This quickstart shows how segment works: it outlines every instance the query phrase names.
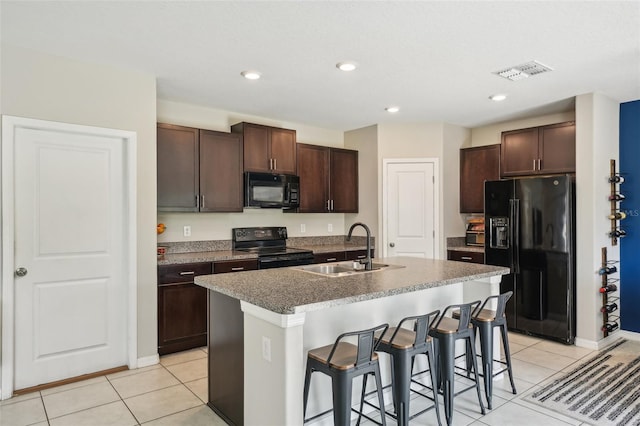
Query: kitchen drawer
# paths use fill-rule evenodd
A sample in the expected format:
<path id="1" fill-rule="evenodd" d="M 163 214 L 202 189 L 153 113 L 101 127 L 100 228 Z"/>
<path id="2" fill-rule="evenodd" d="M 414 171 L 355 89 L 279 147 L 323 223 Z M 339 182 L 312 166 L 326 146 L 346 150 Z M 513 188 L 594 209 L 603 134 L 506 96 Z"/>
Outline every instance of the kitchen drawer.
<path id="1" fill-rule="evenodd" d="M 213 274 L 224 273 L 238 272 L 252 270 L 257 270 L 258 266 L 257 259 L 249 259 L 245 260 L 238 260 L 224 261 L 214 262 L 213 267 Z"/>
<path id="2" fill-rule="evenodd" d="M 323 263 L 332 262 L 343 261 L 347 260 L 344 250 L 340 252 L 332 252 L 320 253 L 314 254 L 314 263 Z"/>
<path id="3" fill-rule="evenodd" d="M 158 266 L 158 284 L 183 283 L 193 282 L 194 276 L 212 274 L 212 266 L 211 262 L 204 262 L 202 263 L 195 263 L 172 265 L 162 265 Z"/>
<path id="4" fill-rule="evenodd" d="M 448 260 L 467 262 L 474 263 L 484 264 L 484 253 L 480 252 L 476 252 L 459 250 L 448 250 Z"/>

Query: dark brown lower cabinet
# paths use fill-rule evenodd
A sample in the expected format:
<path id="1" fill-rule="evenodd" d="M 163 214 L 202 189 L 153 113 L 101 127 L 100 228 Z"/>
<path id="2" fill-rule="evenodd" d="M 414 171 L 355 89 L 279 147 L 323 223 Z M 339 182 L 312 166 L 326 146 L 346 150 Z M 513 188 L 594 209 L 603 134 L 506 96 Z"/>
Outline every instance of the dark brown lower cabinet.
<path id="1" fill-rule="evenodd" d="M 212 274 L 212 263 L 193 263 L 195 264 L 171 265 L 162 265 L 158 267 L 158 353 L 162 355 L 197 347 L 205 346 L 207 342 L 207 292 L 205 288 L 193 284 L 193 277 L 200 275 Z"/>
<path id="2" fill-rule="evenodd" d="M 476 252 L 461 250 L 447 250 L 448 257 L 447 255 L 448 260 L 467 262 L 474 263 L 484 264 L 484 253 L 480 252 Z"/>

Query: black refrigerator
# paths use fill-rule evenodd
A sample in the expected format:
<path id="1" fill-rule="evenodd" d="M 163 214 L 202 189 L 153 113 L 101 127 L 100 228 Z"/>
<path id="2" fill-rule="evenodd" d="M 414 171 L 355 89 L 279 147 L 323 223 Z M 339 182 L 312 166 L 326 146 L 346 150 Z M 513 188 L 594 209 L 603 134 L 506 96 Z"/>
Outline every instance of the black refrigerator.
<path id="1" fill-rule="evenodd" d="M 501 293 L 511 290 L 514 294 L 508 303 L 506 314 L 509 329 L 573 345 L 575 338 L 575 182 L 570 175 L 509 179 L 485 182 L 485 264 L 509 267 L 512 273 L 503 276 L 501 283 Z"/>

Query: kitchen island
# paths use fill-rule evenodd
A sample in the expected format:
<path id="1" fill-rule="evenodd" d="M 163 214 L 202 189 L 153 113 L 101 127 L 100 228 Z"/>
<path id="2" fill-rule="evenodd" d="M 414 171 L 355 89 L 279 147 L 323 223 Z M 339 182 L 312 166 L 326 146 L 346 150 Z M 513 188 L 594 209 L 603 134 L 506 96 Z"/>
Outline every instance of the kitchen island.
<path id="1" fill-rule="evenodd" d="M 230 423 L 253 425 L 302 425 L 302 395 L 306 354 L 309 349 L 333 343 L 336 337 L 343 332 L 367 328 L 383 323 L 394 325 L 405 316 L 421 314 L 453 304 L 481 299 L 499 292 L 500 275 L 510 273 L 508 268 L 431 259 L 398 257 L 375 259 L 376 263 L 392 265 L 387 268 L 375 271 L 359 272 L 339 277 L 329 277 L 300 270 L 295 267 L 195 277 L 195 283 L 209 289 L 209 406 Z M 330 382 L 317 376 L 312 382 L 307 416 L 311 416 L 331 407 Z M 390 377 L 384 357 L 381 362 L 383 382 L 389 383 Z M 354 385 L 354 396 L 360 391 Z"/>

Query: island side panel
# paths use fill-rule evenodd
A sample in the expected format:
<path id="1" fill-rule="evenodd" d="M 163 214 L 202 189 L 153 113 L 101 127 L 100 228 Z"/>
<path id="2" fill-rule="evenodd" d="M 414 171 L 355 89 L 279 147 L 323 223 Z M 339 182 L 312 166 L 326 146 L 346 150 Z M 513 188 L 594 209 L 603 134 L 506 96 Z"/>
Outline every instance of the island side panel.
<path id="1" fill-rule="evenodd" d="M 244 355 L 245 377 L 244 399 L 245 403 L 244 417 L 245 425 L 252 426 L 276 425 L 281 426 L 298 426 L 302 424 L 303 413 L 302 406 L 304 363 L 302 347 L 303 337 L 303 325 L 305 321 L 305 314 L 280 315 L 242 301 L 241 306 L 244 313 L 245 347 Z"/>
<path id="2" fill-rule="evenodd" d="M 226 296 L 209 289 L 209 318 L 208 341 L 208 405 L 229 424 L 244 425 L 244 321 L 239 300 Z"/>

